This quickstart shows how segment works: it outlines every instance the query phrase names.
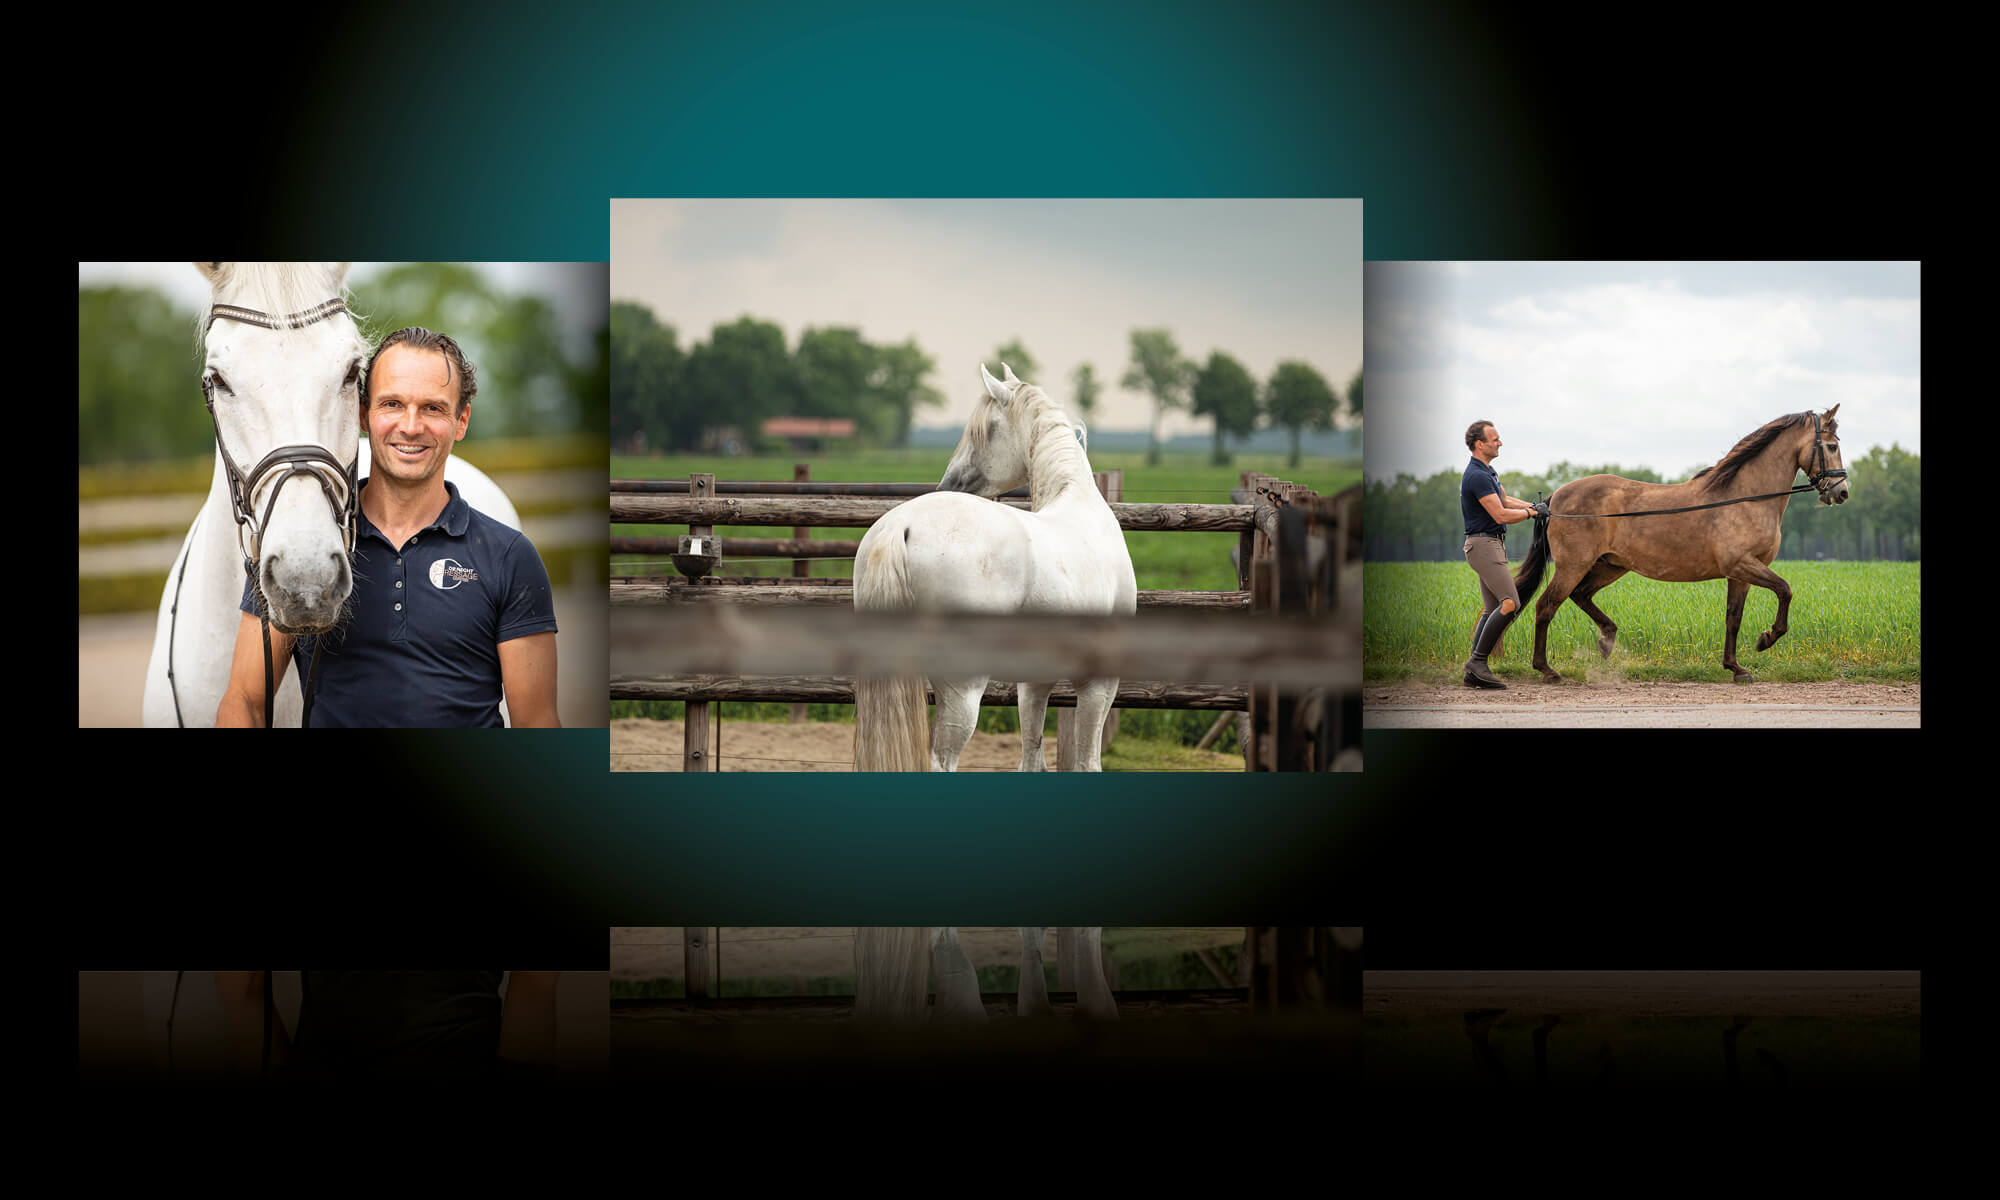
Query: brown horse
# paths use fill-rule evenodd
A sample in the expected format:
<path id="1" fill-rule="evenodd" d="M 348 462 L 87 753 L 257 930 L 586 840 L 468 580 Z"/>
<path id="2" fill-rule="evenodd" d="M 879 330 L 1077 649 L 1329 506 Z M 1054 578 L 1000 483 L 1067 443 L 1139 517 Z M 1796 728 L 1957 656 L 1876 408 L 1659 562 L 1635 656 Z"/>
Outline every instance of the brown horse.
<path id="1" fill-rule="evenodd" d="M 1565 599 L 1573 600 L 1600 628 L 1599 650 L 1609 658 L 1618 628 L 1593 602 L 1594 595 L 1630 570 L 1656 580 L 1682 582 L 1728 579 L 1724 663 L 1740 684 L 1754 681 L 1737 663 L 1736 646 L 1747 590 L 1753 584 L 1773 591 L 1779 602 L 1774 625 L 1757 639 L 1756 650 L 1765 651 L 1786 632 L 1791 588 L 1769 565 L 1780 548 L 1785 494 L 1798 472 L 1805 471 L 1822 504 L 1845 503 L 1849 491 L 1837 436 L 1836 406 L 1823 414 L 1797 413 L 1775 419 L 1740 440 L 1721 460 L 1680 484 L 1655 484 L 1598 474 L 1566 483 L 1549 498 L 1551 517 L 1538 519 L 1535 541 L 1514 580 L 1524 606 L 1552 563 L 1553 577 L 1537 603 L 1534 665 L 1549 683 L 1562 681 L 1545 657 L 1547 627 Z M 1643 515 L 1688 508 L 1696 511 Z"/>

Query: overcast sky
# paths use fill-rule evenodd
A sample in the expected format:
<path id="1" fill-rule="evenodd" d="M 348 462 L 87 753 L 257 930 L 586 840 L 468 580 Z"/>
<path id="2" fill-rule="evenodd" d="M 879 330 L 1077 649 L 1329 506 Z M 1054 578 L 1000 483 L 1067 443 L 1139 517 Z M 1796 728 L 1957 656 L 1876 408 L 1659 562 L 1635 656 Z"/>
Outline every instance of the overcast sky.
<path id="1" fill-rule="evenodd" d="M 1716 460 L 1744 435 L 1777 416 L 1840 404 L 1840 436 L 1851 456 L 1894 443 L 1920 454 L 1920 263 L 1652 263 L 1466 262 L 1368 264 L 1366 475 L 1371 479 L 1462 469 L 1469 456 L 1463 432 L 1475 420 L 1492 420 L 1505 443 L 1494 467 L 1537 475 L 1557 461 L 1652 468 L 1671 480 Z"/>
<path id="2" fill-rule="evenodd" d="M 608 304 L 601 292 L 602 268 L 590 263 L 591 270 L 579 271 L 578 264 L 529 262 L 525 263 L 465 263 L 483 273 L 495 286 L 506 292 L 539 294 L 548 299 L 558 314 L 563 333 L 565 354 L 574 361 L 594 356 L 593 337 L 606 323 Z M 166 294 L 175 304 L 196 313 L 205 309 L 211 299 L 208 282 L 191 262 L 79 262 L 79 285 L 123 284 L 129 286 L 150 286 Z M 355 262 L 347 278 L 351 286 L 394 264 L 378 262 Z M 454 330 L 440 330 L 455 337 Z"/>
<path id="3" fill-rule="evenodd" d="M 1018 338 L 1039 364 L 1040 383 L 1074 412 L 1071 372 L 1087 360 L 1104 386 L 1092 424 L 1099 429 L 1143 429 L 1150 420 L 1150 398 L 1118 387 L 1130 361 L 1130 330 L 1164 325 L 1173 333 L 1183 356 L 1204 362 L 1212 349 L 1227 351 L 1263 382 L 1284 359 L 1303 359 L 1341 390 L 1362 364 L 1361 201 L 1324 200 L 792 200 L 611 200 L 611 299 L 643 303 L 675 330 L 684 349 L 745 314 L 779 324 L 794 349 L 805 327 L 856 327 L 868 342 L 892 343 L 913 337 L 936 365 L 928 382 L 946 396 L 945 407 L 917 411 L 918 425 L 962 425 L 978 395 L 978 364 L 1004 342 Z M 1163 426 L 1165 434 L 1213 428 L 1208 420 L 1174 413 Z"/>

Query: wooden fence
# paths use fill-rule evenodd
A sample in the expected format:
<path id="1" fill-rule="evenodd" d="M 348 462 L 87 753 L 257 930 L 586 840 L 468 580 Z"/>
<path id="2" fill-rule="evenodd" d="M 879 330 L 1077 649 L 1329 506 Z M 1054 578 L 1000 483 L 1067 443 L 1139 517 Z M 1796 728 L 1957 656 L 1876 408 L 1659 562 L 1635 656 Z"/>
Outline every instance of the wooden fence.
<path id="1" fill-rule="evenodd" d="M 685 770 L 713 770 L 707 751 L 716 701 L 853 702 L 853 678 L 933 674 L 990 674 L 1001 679 L 1119 676 L 1116 708 L 1215 709 L 1222 713 L 1202 743 L 1212 744 L 1234 712 L 1248 770 L 1323 770 L 1358 767 L 1360 732 L 1360 614 L 1358 574 L 1342 570 L 1360 557 L 1359 486 L 1332 497 L 1247 471 L 1227 504 L 1135 504 L 1122 501 L 1122 472 L 1098 473 L 1095 481 L 1124 530 L 1235 532 L 1236 591 L 1141 591 L 1134 619 L 849 614 L 830 638 L 824 609 L 852 605 L 851 579 L 805 579 L 810 558 L 851 557 L 858 542 L 809 541 L 811 528 L 865 528 L 904 500 L 936 489 L 925 483 L 811 483 L 802 465 L 791 483 L 718 481 L 710 473 L 679 480 L 613 480 L 610 521 L 687 525 L 686 537 L 612 537 L 612 553 L 670 553 L 684 575 L 611 578 L 612 699 L 687 702 Z M 792 579 L 711 575 L 730 556 L 793 557 Z M 717 525 L 793 525 L 793 539 L 718 539 Z M 1075 689 L 1065 683 L 1050 697 L 1062 729 L 1073 715 Z M 1017 700 L 1011 683 L 990 684 L 983 704 L 1010 706 Z M 672 622 L 658 620 L 661 607 L 673 606 Z M 1028 506 L 1012 493 L 1000 502 Z"/>

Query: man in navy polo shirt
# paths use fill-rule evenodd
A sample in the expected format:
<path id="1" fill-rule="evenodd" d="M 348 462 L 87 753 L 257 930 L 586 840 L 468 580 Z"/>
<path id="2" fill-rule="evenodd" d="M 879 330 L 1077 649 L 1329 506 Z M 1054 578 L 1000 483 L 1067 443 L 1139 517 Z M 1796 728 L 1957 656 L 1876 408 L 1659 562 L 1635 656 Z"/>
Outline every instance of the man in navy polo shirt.
<path id="1" fill-rule="evenodd" d="M 1520 599 L 1509 569 L 1504 544 L 1504 525 L 1532 519 L 1538 511 L 1536 506 L 1506 495 L 1491 464 L 1502 446 L 1496 427 L 1489 421 L 1475 421 L 1468 429 L 1464 438 L 1472 454 L 1461 480 L 1461 506 L 1466 535 L 1464 550 L 1466 561 L 1479 579 L 1483 609 L 1473 632 L 1472 652 L 1463 669 L 1465 686 L 1505 690 L 1506 685 L 1491 673 L 1486 660 L 1520 610 Z"/>
<path id="2" fill-rule="evenodd" d="M 390 334 L 375 351 L 361 388 L 361 417 L 371 456 L 371 474 L 361 481 L 349 614 L 325 639 L 311 710 L 312 727 L 500 727 L 503 694 L 515 727 L 557 727 L 555 625 L 551 587 L 540 558 L 524 535 L 470 508 L 442 475 L 451 447 L 467 433 L 476 382 L 473 370 L 452 338 L 413 326 Z M 263 630 L 247 580 L 230 684 L 217 713 L 216 726 L 259 726 L 264 714 Z M 314 636 L 294 637 L 271 629 L 273 662 L 296 661 L 303 681 L 314 651 Z"/>

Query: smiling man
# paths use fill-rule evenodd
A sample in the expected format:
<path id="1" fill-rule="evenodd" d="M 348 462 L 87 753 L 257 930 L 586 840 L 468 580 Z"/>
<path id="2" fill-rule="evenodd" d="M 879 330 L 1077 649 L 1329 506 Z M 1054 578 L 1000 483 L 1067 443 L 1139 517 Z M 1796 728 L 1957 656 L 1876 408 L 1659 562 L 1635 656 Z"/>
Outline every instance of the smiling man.
<path id="1" fill-rule="evenodd" d="M 362 426 L 368 440 L 372 471 L 361 483 L 349 613 L 338 628 L 326 635 L 311 710 L 312 727 L 499 727 L 502 696 L 516 727 L 557 726 L 555 624 L 551 586 L 539 556 L 524 535 L 469 507 L 443 473 L 453 446 L 467 434 L 476 387 L 475 372 L 451 337 L 413 326 L 386 336 L 369 363 L 360 396 Z M 260 726 L 264 709 L 263 635 L 254 595 L 246 582 L 230 683 L 217 714 L 217 726 Z M 296 661 L 303 680 L 314 651 L 314 636 L 293 637 L 271 629 L 273 661 Z"/>
<path id="2" fill-rule="evenodd" d="M 1465 443 L 1472 453 L 1461 479 L 1461 508 L 1466 535 L 1463 549 L 1467 564 L 1475 571 L 1480 587 L 1483 609 L 1472 634 L 1472 652 L 1464 667 L 1464 686 L 1504 690 L 1507 686 L 1492 674 L 1487 661 L 1506 629 L 1519 613 L 1520 599 L 1509 568 L 1505 548 L 1505 525 L 1528 520 L 1547 509 L 1507 496 L 1491 464 L 1504 445 L 1492 421 L 1476 421 L 1466 430 Z"/>

